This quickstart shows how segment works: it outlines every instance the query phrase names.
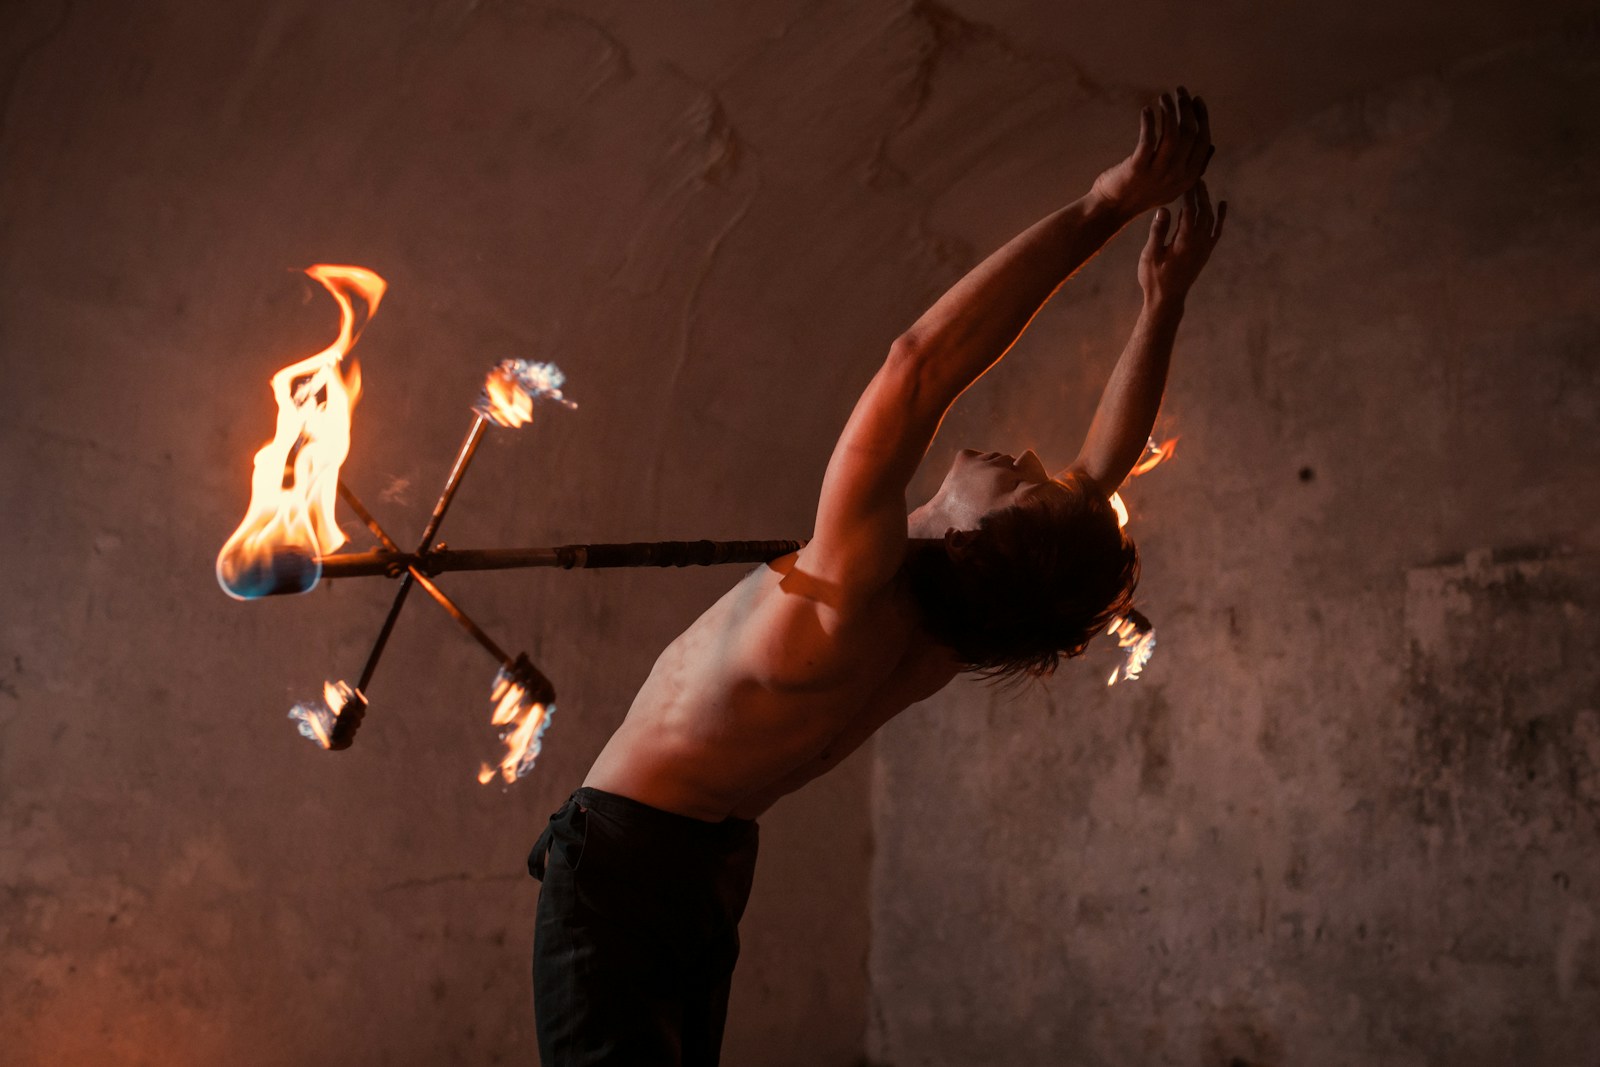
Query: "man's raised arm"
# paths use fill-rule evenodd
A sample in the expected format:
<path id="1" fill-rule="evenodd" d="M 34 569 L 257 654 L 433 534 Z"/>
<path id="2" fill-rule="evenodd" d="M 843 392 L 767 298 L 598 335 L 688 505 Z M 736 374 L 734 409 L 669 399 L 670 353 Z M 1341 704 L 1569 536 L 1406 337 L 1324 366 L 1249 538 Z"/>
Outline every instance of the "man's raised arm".
<path id="1" fill-rule="evenodd" d="M 905 490 L 947 409 L 955 399 L 1006 353 L 1050 296 L 1132 218 L 1181 194 L 1198 180 L 1211 154 L 1209 122 L 1204 104 L 1181 88 L 1141 111 L 1139 137 L 1132 155 L 1098 176 L 1089 193 L 1030 227 L 979 264 L 946 293 L 895 342 L 886 361 L 859 400 L 837 444 L 825 476 L 813 540 L 804 554 L 806 569 L 818 577 L 857 585 L 889 580 L 905 555 Z"/>
<path id="2" fill-rule="evenodd" d="M 1054 292 L 1134 217 L 1178 197 L 1199 179 L 1211 154 L 1209 119 L 1204 103 L 1181 88 L 1162 97 L 1157 108 L 1142 109 L 1138 141 L 1132 155 L 1097 177 L 1089 193 L 1022 232 L 961 279 L 908 330 L 900 342 L 927 361 L 931 373 L 955 398 L 1003 356 Z"/>
<path id="3" fill-rule="evenodd" d="M 1165 208 L 1157 212 L 1138 266 L 1145 301 L 1131 336 L 1105 388 L 1080 454 L 1069 468 L 1087 476 L 1107 495 L 1117 490 L 1143 452 L 1159 409 L 1174 341 L 1184 312 L 1186 295 L 1206 263 L 1221 234 L 1227 206 L 1223 201 L 1214 212 L 1203 180 L 1188 190 L 1172 242 L 1167 242 L 1171 220 Z"/>

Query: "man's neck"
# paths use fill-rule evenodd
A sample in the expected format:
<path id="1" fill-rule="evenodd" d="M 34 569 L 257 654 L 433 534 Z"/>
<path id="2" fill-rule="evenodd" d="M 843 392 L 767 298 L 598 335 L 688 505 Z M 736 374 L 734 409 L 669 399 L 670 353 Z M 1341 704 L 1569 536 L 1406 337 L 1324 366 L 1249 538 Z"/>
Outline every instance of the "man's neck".
<path id="1" fill-rule="evenodd" d="M 915 539 L 942 539 L 949 530 L 972 530 L 977 528 L 981 516 L 967 513 L 971 509 L 964 509 L 949 502 L 943 495 L 939 495 L 913 510 L 907 517 L 908 537 Z"/>

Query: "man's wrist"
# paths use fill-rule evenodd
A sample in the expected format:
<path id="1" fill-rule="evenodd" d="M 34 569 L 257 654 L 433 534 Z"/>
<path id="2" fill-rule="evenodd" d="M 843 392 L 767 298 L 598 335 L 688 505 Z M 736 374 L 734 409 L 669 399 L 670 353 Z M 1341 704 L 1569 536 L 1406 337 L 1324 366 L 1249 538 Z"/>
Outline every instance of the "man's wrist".
<path id="1" fill-rule="evenodd" d="M 1154 322 L 1170 322 L 1175 323 L 1183 317 L 1185 310 L 1186 293 L 1147 293 L 1144 298 L 1143 315 Z"/>
<path id="2" fill-rule="evenodd" d="M 1090 219 L 1102 220 L 1119 230 L 1134 219 L 1140 212 L 1131 208 L 1123 200 L 1109 195 L 1097 187 L 1092 187 L 1082 200 L 1085 216 Z"/>

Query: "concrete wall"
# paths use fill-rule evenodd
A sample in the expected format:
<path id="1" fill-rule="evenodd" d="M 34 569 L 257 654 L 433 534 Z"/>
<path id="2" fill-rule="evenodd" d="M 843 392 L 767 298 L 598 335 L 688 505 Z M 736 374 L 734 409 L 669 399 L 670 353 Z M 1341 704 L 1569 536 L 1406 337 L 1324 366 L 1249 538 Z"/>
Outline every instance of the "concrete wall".
<path id="1" fill-rule="evenodd" d="M 318 261 L 370 265 L 393 285 L 358 352 L 367 373 L 348 478 L 392 528 L 419 530 L 487 365 L 508 354 L 559 360 L 582 407 L 489 442 L 445 530 L 453 545 L 805 533 L 831 439 L 890 339 L 981 253 L 1076 192 L 1126 144 L 1136 104 L 1180 76 L 1207 90 L 1219 118 L 1218 184 L 1238 205 L 1230 241 L 1196 302 L 1169 410 L 1185 440 L 1179 462 L 1131 491 L 1162 648 L 1145 681 L 1106 694 L 1097 663 L 1015 699 L 967 685 L 895 726 L 883 744 L 771 813 L 736 985 L 727 1062 L 785 1064 L 1157 1061 L 1333 1062 L 1352 1047 L 1421 1063 L 1427 1050 L 1541 1042 L 1550 1063 L 1594 997 L 1594 825 L 1593 566 L 1594 276 L 1592 71 L 1579 44 L 1484 50 L 1556 26 L 1585 4 L 1291 5 L 1134 3 L 1074 11 L 1043 2 L 539 6 L 490 0 L 128 4 L 27 0 L 0 8 L 0 550 L 10 567 L 0 645 L 0 1064 L 472 1064 L 529 1059 L 527 846 L 606 739 L 658 649 L 732 578 L 726 573 L 458 576 L 446 584 L 503 644 L 528 651 L 561 685 L 561 709 L 534 777 L 506 793 L 472 780 L 496 744 L 486 721 L 491 664 L 424 601 L 410 605 L 373 687 L 371 718 L 351 752 L 317 753 L 283 719 L 290 702 L 357 671 L 389 597 L 382 583 L 339 582 L 301 598 L 240 606 L 214 588 L 212 557 L 243 511 L 249 458 L 272 425 L 266 378 L 329 339 L 332 304 L 293 270 Z M 966 398 L 929 459 L 936 468 L 967 441 L 1069 454 L 1133 309 L 1133 238 L 1124 238 L 1053 306 L 1011 363 Z"/>
<path id="2" fill-rule="evenodd" d="M 1594 191 L 1600 178 L 1599 66 L 1593 31 L 1522 40 L 1358 94 L 1218 161 L 1214 185 L 1234 203 L 1231 232 L 1195 293 L 1164 412 L 1182 438 L 1177 457 L 1127 492 L 1145 559 L 1141 601 L 1161 642 L 1143 680 L 1106 689 L 1114 655 L 1102 651 L 1017 697 L 973 684 L 951 689 L 879 736 L 875 769 L 871 1042 L 874 1059 L 891 1064 L 1594 1064 L 1600 1011 L 1600 660 L 1600 444 L 1600 276 Z M 1018 361 L 1089 348 L 1099 368 L 1131 318 L 1131 237 L 1081 278 L 1084 302 L 1042 322 Z M 986 402 L 1027 435 L 1048 378 L 1030 370 L 997 373 Z"/>
<path id="3" fill-rule="evenodd" d="M 178 3 L 8 6 L 0 324 L 4 356 L 1 554 L 12 572 L 2 608 L 0 1062 L 8 1064 L 413 1064 L 527 1062 L 533 1055 L 528 959 L 535 889 L 522 860 L 548 815 L 578 783 L 663 645 L 740 572 L 463 576 L 443 582 L 502 644 L 527 651 L 559 682 L 561 707 L 535 775 L 509 792 L 475 783 L 478 762 L 499 748 L 487 720 L 494 665 L 426 601 L 413 597 L 371 690 L 373 709 L 353 750 L 324 755 L 299 738 L 284 713 L 329 677 L 355 678 L 389 600 L 383 583 L 341 583 L 299 598 L 239 605 L 215 588 L 211 561 L 245 508 L 250 456 L 272 431 L 269 374 L 332 338 L 334 304 L 293 270 L 318 261 L 362 263 L 389 277 L 390 293 L 357 350 L 366 374 L 347 478 L 388 525 L 415 538 L 463 432 L 483 373 L 505 355 L 559 360 L 582 407 L 490 440 L 466 481 L 444 533 L 457 546 L 806 534 L 832 436 L 916 297 L 859 299 L 917 265 L 900 217 L 859 195 L 851 212 L 818 225 L 870 134 L 831 138 L 827 102 L 803 99 L 754 63 L 785 14 L 711 19 L 720 36 L 702 46 L 694 24 L 658 36 L 644 17 L 621 37 L 590 16 L 512 4 Z M 860 1056 L 866 1020 L 867 762 L 860 761 L 769 817 L 727 1043 L 731 1063 L 844 1064 Z M 736 127 L 712 82 L 724 78 L 746 97 L 751 129 Z M 801 49 L 782 62 L 810 72 L 818 55 Z"/>

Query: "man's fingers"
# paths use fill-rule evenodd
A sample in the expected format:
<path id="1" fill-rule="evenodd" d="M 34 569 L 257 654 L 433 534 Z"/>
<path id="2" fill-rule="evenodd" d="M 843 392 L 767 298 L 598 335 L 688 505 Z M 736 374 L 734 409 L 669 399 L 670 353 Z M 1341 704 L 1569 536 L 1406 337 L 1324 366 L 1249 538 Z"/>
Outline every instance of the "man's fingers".
<path id="1" fill-rule="evenodd" d="M 1163 207 L 1159 209 L 1154 213 L 1147 245 L 1147 251 L 1153 250 L 1158 252 L 1165 248 L 1171 218 L 1169 210 Z"/>
<path id="2" fill-rule="evenodd" d="M 1176 251 L 1180 251 L 1188 247 L 1192 241 L 1192 234 L 1195 213 L 1191 204 L 1186 203 L 1179 211 L 1174 228 L 1174 235 L 1170 246 Z"/>
<path id="3" fill-rule="evenodd" d="M 1225 201 L 1219 201 L 1217 207 L 1215 224 L 1211 234 L 1212 241 L 1215 241 L 1220 238 L 1226 218 L 1229 204 Z"/>
<path id="4" fill-rule="evenodd" d="M 1203 173 L 1209 162 L 1214 149 L 1210 127 L 1208 110 L 1202 98 L 1197 96 L 1193 100 L 1197 124 L 1194 161 L 1198 167 L 1199 173 Z"/>
<path id="5" fill-rule="evenodd" d="M 1165 93 L 1160 97 L 1159 104 L 1161 119 L 1160 139 L 1157 148 L 1158 153 L 1164 160 L 1172 155 L 1178 139 L 1178 112 L 1176 100 L 1171 93 Z"/>
<path id="6" fill-rule="evenodd" d="M 1183 195 L 1182 204 L 1177 217 L 1171 247 L 1177 254 L 1184 254 L 1195 244 L 1195 234 L 1199 212 L 1199 202 L 1195 186 L 1191 186 Z"/>
<path id="7" fill-rule="evenodd" d="M 1206 183 L 1202 180 L 1196 182 L 1194 189 L 1197 212 L 1196 225 L 1201 232 L 1210 235 L 1213 219 L 1213 209 Z"/>
<path id="8" fill-rule="evenodd" d="M 1180 131 L 1186 138 L 1190 137 L 1198 131 L 1198 122 L 1195 115 L 1192 98 L 1185 87 L 1178 85 L 1176 102 Z"/>
<path id="9" fill-rule="evenodd" d="M 1134 156 L 1145 157 L 1154 151 L 1156 141 L 1155 120 L 1154 111 L 1147 106 L 1141 109 L 1138 138 L 1134 152 Z"/>

